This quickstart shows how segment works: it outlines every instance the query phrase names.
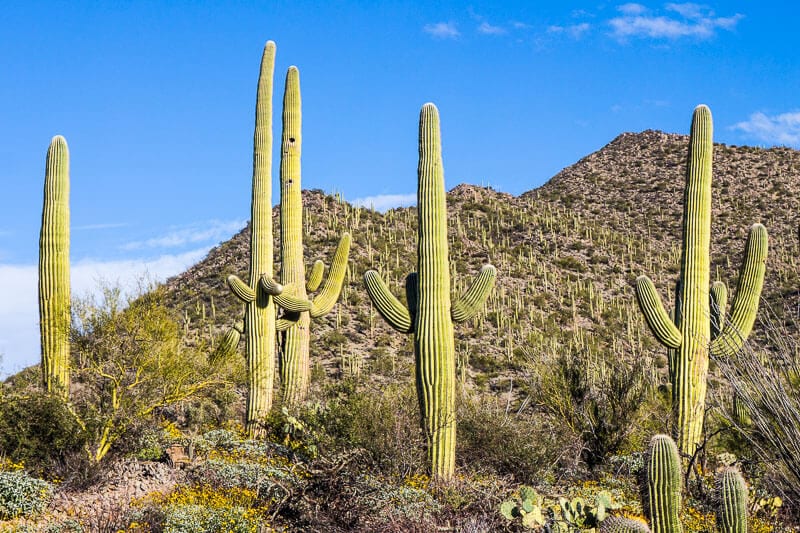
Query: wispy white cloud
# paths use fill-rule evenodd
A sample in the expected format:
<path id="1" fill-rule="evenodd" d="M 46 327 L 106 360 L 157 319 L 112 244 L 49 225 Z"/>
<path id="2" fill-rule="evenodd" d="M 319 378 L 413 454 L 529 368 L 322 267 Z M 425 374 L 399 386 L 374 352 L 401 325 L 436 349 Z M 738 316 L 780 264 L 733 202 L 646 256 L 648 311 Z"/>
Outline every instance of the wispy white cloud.
<path id="1" fill-rule="evenodd" d="M 742 13 L 726 17 L 719 17 L 707 6 L 691 3 L 669 3 L 664 6 L 666 13 L 660 14 L 653 13 L 641 4 L 628 3 L 618 6 L 618 11 L 623 15 L 611 19 L 607 22 L 612 28 L 611 35 L 618 40 L 625 41 L 630 38 L 646 38 L 675 40 L 686 37 L 701 39 L 711 38 L 720 30 L 733 30 L 742 18 Z"/>
<path id="2" fill-rule="evenodd" d="M 16 265 L 0 264 L 0 356 L 0 378 L 38 362 L 40 355 L 38 320 L 38 267 L 34 265 Z M 132 291 L 136 289 L 136 283 L 145 279 L 152 281 L 162 281 L 169 277 L 180 273 L 203 258 L 211 247 L 205 247 L 176 255 L 164 255 L 149 259 L 135 259 L 119 261 L 107 261 L 87 259 L 74 263 L 71 268 L 72 295 L 76 297 L 95 295 L 103 283 L 117 284 L 124 290 Z"/>
<path id="3" fill-rule="evenodd" d="M 585 22 L 577 24 L 565 26 L 553 25 L 547 28 L 548 33 L 557 34 L 565 34 L 575 39 L 581 38 L 584 34 L 590 30 L 591 25 Z"/>
<path id="4" fill-rule="evenodd" d="M 507 33 L 506 29 L 500 26 L 493 25 L 483 20 L 478 27 L 477 31 L 482 34 L 487 35 L 501 35 Z"/>
<path id="5" fill-rule="evenodd" d="M 445 39 L 454 39 L 460 36 L 460 33 L 455 23 L 451 22 L 441 22 L 437 23 L 427 24 L 423 27 L 423 31 L 431 35 L 436 38 Z"/>
<path id="6" fill-rule="evenodd" d="M 382 194 L 378 195 L 359 198 L 352 201 L 352 205 L 369 208 L 382 212 L 392 208 L 405 206 L 416 205 L 417 194 Z"/>
<path id="7" fill-rule="evenodd" d="M 123 245 L 119 249 L 126 251 L 160 248 L 176 248 L 188 245 L 196 245 L 202 243 L 216 243 L 228 238 L 245 226 L 246 222 L 241 220 L 226 221 L 212 220 L 206 222 L 194 224 L 184 228 L 175 228 L 163 235 L 144 240 L 130 242 Z"/>
<path id="8" fill-rule="evenodd" d="M 640 4 L 636 3 L 625 3 L 617 7 L 618 11 L 626 15 L 639 15 L 644 13 L 648 10 L 646 7 Z"/>
<path id="9" fill-rule="evenodd" d="M 731 128 L 741 131 L 755 139 L 768 144 L 773 144 L 800 147 L 800 111 L 784 113 L 770 116 L 760 112 L 752 113 L 748 120 L 737 123 Z"/>

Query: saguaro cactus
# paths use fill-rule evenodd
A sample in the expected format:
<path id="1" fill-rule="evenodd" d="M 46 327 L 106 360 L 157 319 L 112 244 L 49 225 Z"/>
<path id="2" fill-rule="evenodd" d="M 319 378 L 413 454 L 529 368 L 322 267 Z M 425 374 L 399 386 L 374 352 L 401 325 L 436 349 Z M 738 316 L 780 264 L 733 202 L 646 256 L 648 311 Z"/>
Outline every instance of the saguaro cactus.
<path id="1" fill-rule="evenodd" d="M 262 423 L 271 408 L 273 395 L 272 391 L 275 368 L 275 331 L 276 309 L 273 301 L 274 289 L 267 283 L 262 282 L 262 276 L 269 280 L 273 275 L 273 243 L 271 197 L 272 131 L 272 98 L 274 63 L 276 46 L 274 42 L 268 41 L 263 52 L 257 91 L 253 167 L 251 215 L 251 248 L 249 280 L 247 284 L 235 275 L 228 276 L 228 284 L 233 293 L 245 303 L 246 354 L 248 377 L 248 393 L 246 411 L 246 428 L 249 435 L 254 438 L 262 437 L 264 433 Z"/>
<path id="2" fill-rule="evenodd" d="M 717 490 L 717 528 L 722 533 L 747 533 L 747 487 L 741 474 L 736 469 L 724 469 L 716 478 Z"/>
<path id="3" fill-rule="evenodd" d="M 39 275 L 39 304 L 43 382 L 46 389 L 67 399 L 69 395 L 69 367 L 70 349 L 69 345 L 70 315 L 70 276 L 69 253 L 70 242 L 69 191 L 69 154 L 66 140 L 61 136 L 55 136 L 51 141 L 47 154 L 42 221 L 40 236 Z"/>
<path id="4" fill-rule="evenodd" d="M 465 293 L 456 302 L 451 302 L 447 231 L 447 216 L 438 109 L 429 103 L 422 106 L 419 125 L 419 151 L 417 208 L 418 212 L 418 273 L 410 273 L 406 280 L 407 307 L 402 305 L 391 293 L 376 271 L 368 271 L 365 275 L 366 288 L 375 307 L 391 326 L 401 332 L 414 334 L 417 392 L 421 415 L 421 424 L 426 436 L 428 457 L 434 478 L 447 479 L 453 475 L 455 463 L 455 359 L 453 323 L 468 320 L 480 310 L 495 281 L 496 271 L 492 265 L 485 265 Z"/>
<path id="5" fill-rule="evenodd" d="M 677 448 L 673 440 L 668 435 L 657 435 L 652 438 L 646 455 L 642 491 L 642 496 L 644 511 L 650 521 L 653 533 L 681 533 L 682 527 L 679 518 L 681 503 L 681 463 Z"/>
<path id="6" fill-rule="evenodd" d="M 322 282 L 324 267 L 323 261 L 316 261 L 307 283 L 303 261 L 301 173 L 301 100 L 298 69 L 293 66 L 287 72 L 283 106 L 283 124 L 280 174 L 281 186 L 280 218 L 281 224 L 281 280 L 283 285 L 272 284 L 276 292 L 275 301 L 284 311 L 277 323 L 278 330 L 282 331 L 280 361 L 280 370 L 284 403 L 292 404 L 303 400 L 307 394 L 309 378 L 309 330 L 311 318 L 319 318 L 330 311 L 338 299 L 346 271 L 351 238 L 348 232 L 343 233 L 333 258 L 328 276 L 321 291 L 313 299 L 309 299 L 306 291 L 316 291 Z"/>
<path id="7" fill-rule="evenodd" d="M 724 319 L 727 294 L 724 284 L 718 282 L 710 287 L 710 237 L 712 157 L 712 120 L 710 110 L 702 104 L 695 109 L 691 128 L 684 205 L 681 275 L 676 291 L 674 322 L 665 309 L 651 280 L 646 276 L 640 276 L 636 283 L 637 298 L 647 322 L 657 339 L 668 348 L 673 405 L 673 431 L 682 452 L 692 455 L 701 437 L 705 405 L 709 351 L 715 355 L 728 355 L 738 350 L 752 330 L 763 282 L 767 249 L 767 232 L 761 224 L 753 224 L 748 237 L 743 264 L 729 320 Z"/>

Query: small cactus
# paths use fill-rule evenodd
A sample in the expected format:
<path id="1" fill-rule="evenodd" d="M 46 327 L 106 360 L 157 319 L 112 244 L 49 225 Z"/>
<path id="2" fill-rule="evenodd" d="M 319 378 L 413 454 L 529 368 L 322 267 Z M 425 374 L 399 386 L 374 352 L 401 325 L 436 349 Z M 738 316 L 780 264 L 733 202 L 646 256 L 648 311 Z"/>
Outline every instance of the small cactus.
<path id="1" fill-rule="evenodd" d="M 718 475 L 716 480 L 717 510 L 717 527 L 720 533 L 747 533 L 747 488 L 744 480 L 738 470 L 731 468 L 727 468 Z"/>
<path id="2" fill-rule="evenodd" d="M 598 533 L 651 533 L 650 528 L 644 523 L 638 520 L 623 517 L 616 516 L 605 519 L 600 525 Z"/>
<path id="3" fill-rule="evenodd" d="M 657 435 L 652 438 L 646 455 L 642 488 L 642 495 L 644 511 L 651 523 L 653 533 L 681 533 L 682 527 L 679 518 L 681 503 L 681 464 L 678 450 L 673 440 L 668 435 Z"/>

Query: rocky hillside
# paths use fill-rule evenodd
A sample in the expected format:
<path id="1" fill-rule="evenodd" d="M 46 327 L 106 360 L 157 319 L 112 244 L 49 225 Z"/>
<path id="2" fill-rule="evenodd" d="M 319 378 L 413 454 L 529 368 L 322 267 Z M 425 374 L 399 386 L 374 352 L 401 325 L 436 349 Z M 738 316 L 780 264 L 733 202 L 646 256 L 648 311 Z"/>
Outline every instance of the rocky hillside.
<path id="1" fill-rule="evenodd" d="M 455 291 L 462 291 L 484 262 L 492 262 L 498 269 L 498 284 L 484 314 L 456 329 L 459 378 L 479 390 L 502 391 L 523 386 L 533 378 L 537 363 L 571 349 L 607 356 L 662 353 L 649 332 L 635 303 L 632 283 L 639 274 L 648 273 L 669 305 L 679 266 L 684 169 L 689 137 L 652 131 L 635 134 L 624 133 L 603 148 L 561 171 L 543 186 L 517 197 L 470 185 L 460 185 L 449 192 L 451 260 Z M 410 378 L 409 367 L 413 360 L 410 339 L 389 328 L 372 308 L 361 281 L 366 269 L 377 268 L 400 298 L 404 277 L 415 268 L 416 218 L 415 208 L 394 209 L 384 214 L 353 206 L 315 190 L 304 193 L 307 265 L 320 258 L 328 262 L 341 232 L 348 229 L 354 237 L 348 274 L 341 301 L 330 315 L 312 323 L 312 353 L 316 376 L 364 373 L 377 380 Z M 733 294 L 748 229 L 755 221 L 765 224 L 771 237 L 765 296 L 772 308 L 798 303 L 798 209 L 800 202 L 800 152 L 784 148 L 765 149 L 716 145 L 714 162 L 712 238 L 712 276 L 725 281 Z M 229 241 L 213 249 L 204 260 L 168 283 L 172 303 L 183 314 L 186 326 L 199 337 L 213 338 L 242 315 L 235 297 L 230 294 L 223 280 L 231 273 L 247 276 L 249 231 L 247 227 Z M 280 225 L 274 209 L 276 245 Z"/>

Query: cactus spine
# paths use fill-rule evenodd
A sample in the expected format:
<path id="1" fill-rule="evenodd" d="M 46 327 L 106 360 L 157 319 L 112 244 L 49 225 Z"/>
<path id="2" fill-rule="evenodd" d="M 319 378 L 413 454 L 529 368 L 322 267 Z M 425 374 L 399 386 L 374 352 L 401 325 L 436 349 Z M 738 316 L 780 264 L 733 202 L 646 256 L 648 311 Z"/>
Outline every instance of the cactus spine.
<path id="1" fill-rule="evenodd" d="M 70 242 L 69 193 L 69 154 L 66 140 L 61 136 L 54 136 L 47 151 L 42 220 L 39 248 L 39 304 L 43 382 L 46 389 L 67 399 L 69 395 L 69 370 L 70 348 L 69 344 L 70 316 L 70 276 L 69 253 Z"/>
<path id="2" fill-rule="evenodd" d="M 681 465 L 679 453 L 673 440 L 668 435 L 657 435 L 652 438 L 647 452 L 644 473 L 645 477 L 642 489 L 643 505 L 646 514 L 650 521 L 653 533 L 681 533 L 682 527 L 679 518 L 681 503 Z"/>
<path id="3" fill-rule="evenodd" d="M 275 42 L 269 41 L 265 46 L 262 57 L 257 93 L 254 145 L 251 213 L 251 250 L 249 280 L 248 284 L 233 275 L 228 277 L 228 284 L 234 294 L 245 303 L 246 354 L 248 378 L 248 393 L 246 409 L 246 430 L 251 437 L 258 438 L 264 435 L 263 421 L 271 408 L 275 366 L 275 308 L 270 287 L 260 283 L 262 274 L 271 277 L 273 273 L 273 243 L 271 197 L 272 132 L 272 94 L 275 51 Z"/>
<path id="4" fill-rule="evenodd" d="M 701 438 L 705 405 L 709 351 L 715 355 L 728 355 L 738 350 L 752 329 L 763 284 L 767 246 L 767 232 L 761 224 L 753 224 L 748 237 L 744 261 L 729 321 L 724 320 L 728 294 L 720 282 L 710 288 L 710 235 L 712 156 L 713 147 L 711 112 L 705 105 L 695 108 L 691 129 L 684 201 L 683 242 L 680 279 L 676 291 L 674 321 L 669 317 L 651 280 L 646 276 L 640 276 L 636 283 L 637 299 L 650 328 L 659 341 L 668 348 L 673 405 L 673 432 L 683 453 L 692 454 Z"/>
<path id="5" fill-rule="evenodd" d="M 717 476 L 717 497 L 718 501 L 717 514 L 717 528 L 722 533 L 747 533 L 747 487 L 740 473 L 734 469 L 726 469 Z"/>
<path id="6" fill-rule="evenodd" d="M 599 533 L 651 533 L 650 528 L 644 523 L 640 521 L 624 517 L 612 516 L 600 522 Z"/>
<path id="7" fill-rule="evenodd" d="M 390 292 L 376 271 L 368 271 L 365 275 L 366 288 L 375 307 L 391 326 L 403 333 L 414 333 L 417 393 L 421 416 L 421 424 L 426 437 L 428 458 L 433 478 L 447 479 L 453 476 L 455 465 L 455 358 L 453 323 L 468 320 L 480 310 L 494 283 L 496 272 L 493 266 L 486 264 L 461 298 L 451 303 L 448 251 L 446 202 L 438 110 L 432 103 L 424 104 L 420 114 L 417 212 L 418 216 L 418 273 L 410 273 L 406 280 L 407 307 L 400 303 Z"/>
<path id="8" fill-rule="evenodd" d="M 286 404 L 293 404 L 303 400 L 307 394 L 309 379 L 309 329 L 311 318 L 317 318 L 329 313 L 339 296 L 346 271 L 350 242 L 350 234 L 345 232 L 342 236 L 334 256 L 328 277 L 321 291 L 313 300 L 309 300 L 307 291 L 315 291 L 322 281 L 323 263 L 317 260 L 307 283 L 303 258 L 301 172 L 301 99 L 298 68 L 292 66 L 287 72 L 283 106 L 283 124 L 280 173 L 281 189 L 280 215 L 281 229 L 281 276 L 282 286 L 275 285 L 281 293 L 275 296 L 275 301 L 284 311 L 278 323 L 278 330 L 282 332 L 280 360 L 280 369 L 283 399 Z"/>

